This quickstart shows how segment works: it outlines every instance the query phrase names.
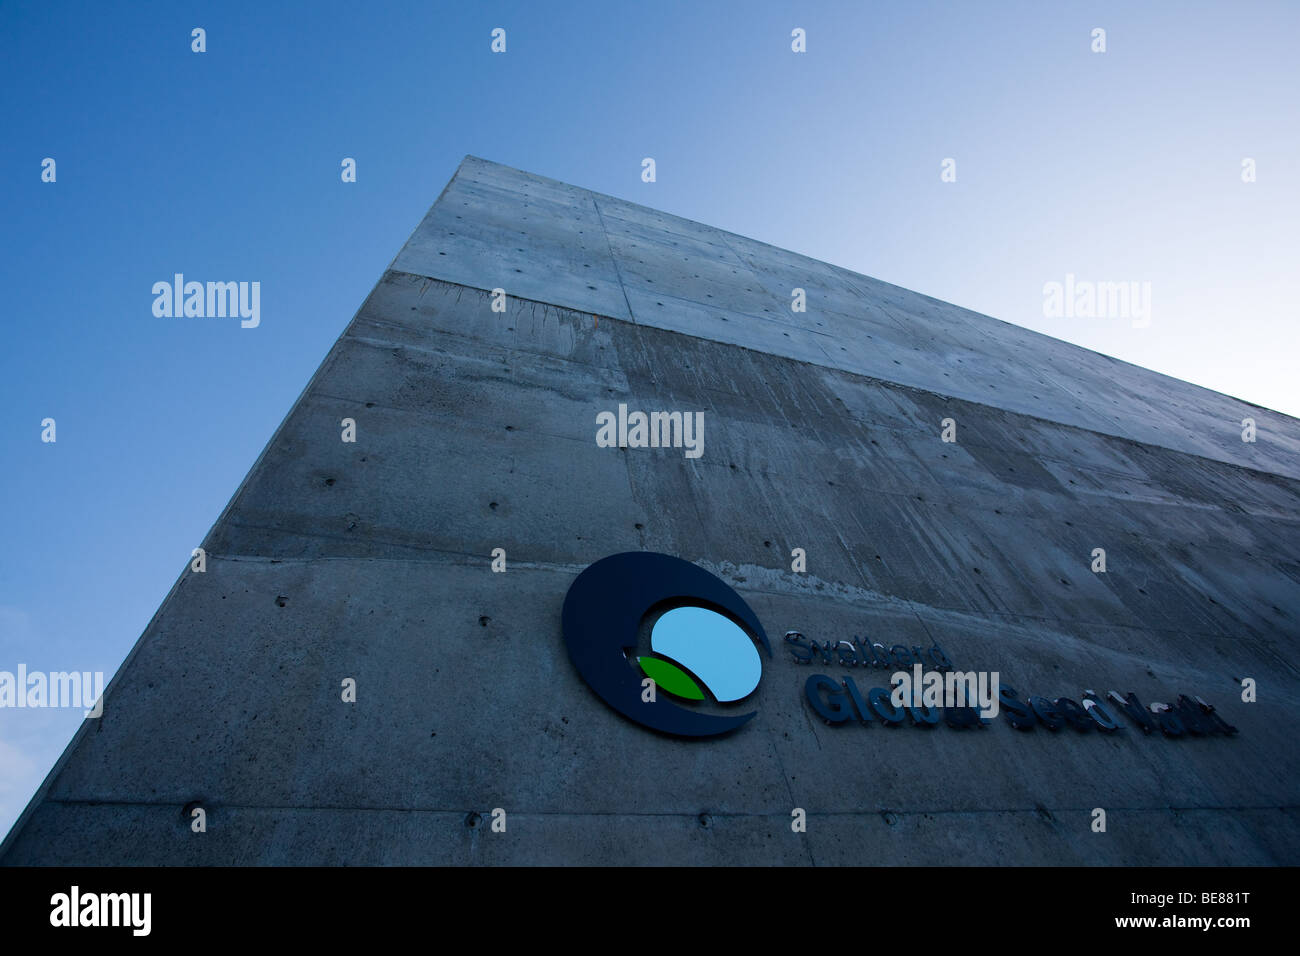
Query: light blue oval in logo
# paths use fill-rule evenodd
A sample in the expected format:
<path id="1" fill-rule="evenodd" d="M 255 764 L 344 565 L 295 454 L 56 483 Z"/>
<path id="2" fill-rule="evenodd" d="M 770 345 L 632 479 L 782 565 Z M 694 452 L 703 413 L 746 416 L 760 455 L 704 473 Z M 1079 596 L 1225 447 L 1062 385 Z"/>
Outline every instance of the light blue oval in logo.
<path id="1" fill-rule="evenodd" d="M 680 664 L 701 680 L 719 702 L 737 701 L 749 695 L 757 686 L 761 677 L 761 660 L 754 642 L 746 632 L 727 617 L 702 607 L 686 606 L 665 612 L 655 623 L 651 635 L 651 647 L 655 652 Z"/>

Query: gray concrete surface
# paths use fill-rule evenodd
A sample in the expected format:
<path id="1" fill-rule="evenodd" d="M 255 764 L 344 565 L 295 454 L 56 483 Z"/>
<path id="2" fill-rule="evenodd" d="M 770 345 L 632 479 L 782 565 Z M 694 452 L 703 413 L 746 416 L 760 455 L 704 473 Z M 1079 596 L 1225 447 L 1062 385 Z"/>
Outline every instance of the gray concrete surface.
<path id="1" fill-rule="evenodd" d="M 207 573 L 184 573 L 107 691 L 104 718 L 86 723 L 0 850 L 2 863 L 691 864 L 1066 863 L 1115 865 L 1300 863 L 1297 634 L 1300 623 L 1300 422 L 765 244 L 469 157 L 347 328 L 205 541 Z M 640 548 L 679 555 L 721 576 L 749 602 L 777 644 L 782 633 L 942 646 L 960 669 L 995 670 L 1021 693 L 1079 697 L 1084 688 L 1137 693 L 1145 702 L 1198 693 L 1241 730 L 1235 738 L 1162 739 L 1131 728 L 1119 734 L 1013 730 L 1001 716 L 981 730 L 825 726 L 801 693 L 808 673 L 855 674 L 851 669 L 799 666 L 777 645 L 755 697 L 759 716 L 728 738 L 689 742 L 654 735 L 614 713 L 575 674 L 560 636 L 560 607 L 573 576 L 601 556 Z M 705 412 L 705 453 L 596 447 L 595 415 L 617 407 Z M 208 833 L 192 834 L 182 808 L 196 802 L 208 810 Z M 796 317 L 787 307 L 790 286 L 809 290 L 809 313 Z M 1261 423 L 1257 445 L 1239 441 L 1244 415 Z M 1240 701 L 1239 676 L 1258 680 L 1258 703 Z M 793 547 L 807 549 L 808 573 L 789 571 Z M 1107 574 L 1089 571 L 1092 548 L 1107 549 Z M 356 444 L 339 441 L 341 418 L 357 420 Z M 941 442 L 939 421 L 956 419 L 958 443 Z M 1108 810 L 1107 833 L 1091 832 L 1092 808 Z M 357 679 L 357 703 L 340 702 L 343 678 Z M 504 547 L 509 571 L 492 574 L 489 554 Z M 861 687 L 886 683 L 885 672 L 855 672 Z M 808 812 L 807 833 L 791 832 L 794 807 Z M 509 293 L 506 313 L 490 310 L 494 287 Z M 507 832 L 491 832 L 487 815 L 505 809 Z"/>

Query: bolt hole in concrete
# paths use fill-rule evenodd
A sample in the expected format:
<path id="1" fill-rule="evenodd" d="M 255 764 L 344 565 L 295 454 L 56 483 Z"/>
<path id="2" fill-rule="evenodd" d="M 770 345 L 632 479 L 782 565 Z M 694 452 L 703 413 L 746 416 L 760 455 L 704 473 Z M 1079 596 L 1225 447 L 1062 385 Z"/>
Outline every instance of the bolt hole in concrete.
<path id="1" fill-rule="evenodd" d="M 642 523 L 636 523 L 634 526 L 636 530 L 643 530 L 643 526 L 644 527 Z"/>
<path id="2" fill-rule="evenodd" d="M 484 615 L 479 617 L 479 622 L 480 626 L 485 627 L 487 626 L 491 619 L 489 616 Z"/>
<path id="3" fill-rule="evenodd" d="M 282 595 L 276 597 L 275 602 L 277 606 L 282 608 L 286 606 L 287 602 L 287 597 Z"/>
<path id="4" fill-rule="evenodd" d="M 201 809 L 204 803 L 200 800 L 194 800 L 185 804 L 181 812 L 182 820 L 188 824 L 193 822 L 193 812 L 197 809 Z"/>
<path id="5" fill-rule="evenodd" d="M 465 826 L 471 829 L 475 829 L 479 827 L 482 821 L 481 815 L 476 812 L 470 812 L 465 818 L 464 822 Z"/>
<path id="6" fill-rule="evenodd" d="M 337 479 L 331 478 L 333 477 L 324 479 L 324 485 L 332 487 L 335 483 Z"/>
<path id="7" fill-rule="evenodd" d="M 711 815 L 707 813 L 700 813 L 697 818 L 699 826 L 706 829 L 712 826 L 713 821 Z"/>
<path id="8" fill-rule="evenodd" d="M 498 507 L 498 503 L 494 501 L 489 503 L 489 508 L 492 510 L 496 510 Z"/>
<path id="9" fill-rule="evenodd" d="M 882 818 L 886 824 L 892 826 L 897 823 L 897 818 L 895 814 L 884 810 L 881 814 Z"/>

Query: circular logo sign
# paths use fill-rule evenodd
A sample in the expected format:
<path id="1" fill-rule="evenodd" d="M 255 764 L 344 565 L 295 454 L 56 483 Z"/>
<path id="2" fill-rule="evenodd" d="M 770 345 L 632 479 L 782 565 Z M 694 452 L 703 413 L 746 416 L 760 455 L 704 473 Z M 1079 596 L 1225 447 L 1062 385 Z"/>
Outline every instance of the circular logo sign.
<path id="1" fill-rule="evenodd" d="M 584 570 L 572 584 L 565 599 L 562 621 L 564 637 L 572 662 L 592 689 L 613 708 L 640 724 L 665 733 L 689 737 L 711 736 L 734 730 L 752 718 L 756 712 L 734 715 L 710 713 L 690 707 L 689 702 L 735 703 L 752 694 L 761 679 L 762 665 L 756 642 L 771 656 L 767 637 L 755 614 L 733 589 L 712 574 L 684 560 L 654 552 L 627 552 L 606 557 Z M 650 654 L 637 656 L 638 635 L 647 616 L 661 611 L 650 632 Z M 654 680 L 651 693 L 645 679 Z"/>

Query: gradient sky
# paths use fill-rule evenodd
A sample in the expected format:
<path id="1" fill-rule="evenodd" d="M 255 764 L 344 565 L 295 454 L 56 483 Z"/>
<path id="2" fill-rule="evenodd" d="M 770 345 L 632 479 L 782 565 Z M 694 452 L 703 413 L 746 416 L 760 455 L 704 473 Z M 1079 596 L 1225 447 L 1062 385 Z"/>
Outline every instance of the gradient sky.
<path id="1" fill-rule="evenodd" d="M 657 3 L 314 3 L 293 11 L 262 3 L 0 4 L 0 259 L 5 297 L 0 354 L 0 460 L 6 509 L 0 561 L 0 669 L 115 671 L 325 354 L 465 155 L 469 153 L 754 237 L 1266 406 L 1300 416 L 1296 360 L 1300 204 L 1299 5 L 1292 3 Z M 6 832 L 76 730 L 80 710 L 0 710 L 0 833 Z M 154 318 L 151 285 L 179 271 L 194 279 L 261 281 L 262 324 Z M 1121 319 L 1045 319 L 1042 286 L 1069 273 L 1086 280 L 1151 282 L 1152 322 L 1146 329 Z M 358 160 L 358 183 L 340 183 L 342 157 Z M 490 30 L 507 29 L 507 53 L 490 53 Z M 40 442 L 40 421 L 57 419 L 58 443 Z M 190 30 L 206 28 L 208 52 L 191 53 Z M 807 54 L 790 52 L 792 28 L 807 30 Z M 1107 29 L 1107 53 L 1090 52 L 1092 28 Z M 639 179 L 644 156 L 657 159 L 657 183 Z M 943 158 L 957 160 L 957 183 L 939 181 Z M 1257 160 L 1258 182 L 1241 182 L 1242 158 Z M 57 160 L 57 183 L 40 182 L 45 156 Z"/>

